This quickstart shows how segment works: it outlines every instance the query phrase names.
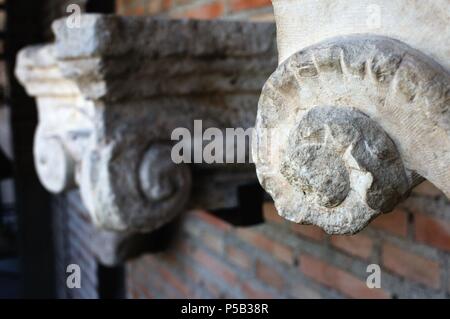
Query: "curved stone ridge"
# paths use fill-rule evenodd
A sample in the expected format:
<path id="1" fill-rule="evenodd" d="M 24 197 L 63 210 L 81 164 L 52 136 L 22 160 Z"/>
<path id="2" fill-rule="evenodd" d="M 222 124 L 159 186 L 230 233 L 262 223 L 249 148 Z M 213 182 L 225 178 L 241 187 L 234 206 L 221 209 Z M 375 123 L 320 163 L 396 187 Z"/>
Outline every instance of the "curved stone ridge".
<path id="1" fill-rule="evenodd" d="M 67 189 L 73 188 L 75 185 L 74 175 L 75 171 L 75 162 L 58 136 L 45 136 L 40 127 L 38 127 L 35 135 L 33 151 L 36 170 L 40 180 L 49 191 L 55 193 L 59 193 Z"/>
<path id="2" fill-rule="evenodd" d="M 392 210 L 408 191 L 410 185 L 399 154 L 393 142 L 377 124 L 359 111 L 348 108 L 328 106 L 318 106 L 309 110 L 289 134 L 288 145 L 282 159 L 280 172 L 298 192 L 303 192 L 306 199 L 326 208 L 338 207 L 348 196 L 351 190 L 357 192 L 366 202 L 371 209 L 387 212 Z"/>
<path id="3" fill-rule="evenodd" d="M 280 65 L 264 86 L 259 105 L 256 126 L 256 142 L 253 150 L 258 176 L 263 186 L 273 197 L 281 215 L 295 222 L 310 223 L 323 227 L 328 233 L 353 233 L 359 231 L 375 216 L 392 209 L 420 179 L 419 175 L 431 181 L 450 196 L 450 172 L 447 167 L 450 162 L 450 102 L 449 98 L 450 76 L 448 72 L 431 59 L 403 43 L 382 36 L 358 35 L 331 39 L 305 49 L 293 55 Z M 346 175 L 353 162 L 356 171 L 360 170 L 363 174 L 354 181 L 359 187 L 352 186 L 352 175 Z M 368 185 L 367 192 L 362 194 L 357 190 Z"/>
<path id="4" fill-rule="evenodd" d="M 95 150 L 87 154 L 82 166 L 80 182 L 81 194 L 86 206 L 90 209 L 94 224 L 102 228 L 122 231 L 133 230 L 143 232 L 154 230 L 165 224 L 174 218 L 185 208 L 190 196 L 191 186 L 191 175 L 190 168 L 183 164 L 173 164 L 170 157 L 170 145 L 153 144 L 144 152 L 139 144 L 112 144 L 107 147 Z"/>

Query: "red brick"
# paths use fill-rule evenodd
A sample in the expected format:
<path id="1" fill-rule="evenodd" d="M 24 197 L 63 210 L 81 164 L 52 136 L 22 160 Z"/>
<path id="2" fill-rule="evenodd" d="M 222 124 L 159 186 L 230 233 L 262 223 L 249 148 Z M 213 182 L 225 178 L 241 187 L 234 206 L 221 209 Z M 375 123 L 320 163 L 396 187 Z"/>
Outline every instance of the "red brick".
<path id="1" fill-rule="evenodd" d="M 216 2 L 209 3 L 192 8 L 182 12 L 177 12 L 174 17 L 181 17 L 195 19 L 212 19 L 220 17 L 224 12 L 224 8 L 223 4 L 219 1 L 214 1 Z"/>
<path id="2" fill-rule="evenodd" d="M 252 266 L 252 260 L 244 251 L 237 247 L 230 245 L 226 247 L 226 253 L 227 255 L 229 260 L 236 265 L 245 269 L 250 269 Z"/>
<path id="3" fill-rule="evenodd" d="M 323 230 L 316 226 L 310 225 L 304 225 L 293 223 L 292 222 L 291 227 L 292 231 L 296 233 L 298 235 L 302 237 L 303 237 L 317 241 L 322 241 L 326 238 L 326 234 Z"/>
<path id="4" fill-rule="evenodd" d="M 161 0 L 156 0 L 152 1 L 149 1 L 147 5 L 147 14 L 151 15 L 160 13 L 163 9 L 162 8 L 162 4 Z"/>
<path id="5" fill-rule="evenodd" d="M 125 10 L 125 1 L 123 0 L 116 0 L 115 5 L 115 12 L 118 14 L 122 14 Z"/>
<path id="6" fill-rule="evenodd" d="M 219 287 L 215 284 L 211 282 L 207 281 L 206 280 L 203 284 L 206 289 L 210 295 L 209 295 L 211 298 L 220 299 L 224 298 L 224 294 Z"/>
<path id="7" fill-rule="evenodd" d="M 194 249 L 191 255 L 200 264 L 219 277 L 229 284 L 233 285 L 238 283 L 238 279 L 235 273 L 226 265 L 222 261 L 215 258 L 204 251 L 198 249 Z"/>
<path id="8" fill-rule="evenodd" d="M 132 299 L 137 299 L 139 298 L 139 294 L 136 289 L 137 288 L 135 288 L 131 286 L 131 287 L 128 288 L 129 297 Z"/>
<path id="9" fill-rule="evenodd" d="M 376 228 L 401 237 L 406 237 L 408 232 L 408 217 L 406 211 L 402 209 L 398 208 L 393 211 L 389 213 L 381 215 L 373 220 L 371 224 L 372 227 Z"/>
<path id="10" fill-rule="evenodd" d="M 115 5 L 116 7 L 115 11 L 119 14 L 131 14 L 131 10 L 134 4 L 134 1 L 126 0 L 117 0 Z"/>
<path id="11" fill-rule="evenodd" d="M 170 0 L 149 0 L 151 1 L 147 1 L 147 14 L 153 15 L 162 13 L 162 12 L 166 11 L 171 8 L 172 4 L 172 1 Z"/>
<path id="12" fill-rule="evenodd" d="M 256 263 L 256 265 L 255 270 L 257 278 L 263 282 L 281 291 L 284 285 L 284 281 L 282 277 L 278 272 L 277 270 L 263 262 L 259 260 Z"/>
<path id="13" fill-rule="evenodd" d="M 180 271 L 186 275 L 190 280 L 192 282 L 195 284 L 197 284 L 201 283 L 203 279 L 196 269 L 193 269 L 192 264 L 192 263 L 185 262 L 180 265 Z"/>
<path id="14" fill-rule="evenodd" d="M 144 15 L 146 10 L 145 9 L 143 6 L 137 6 L 132 10 L 131 15 L 140 16 Z"/>
<path id="15" fill-rule="evenodd" d="M 429 181 L 425 181 L 412 190 L 413 193 L 418 195 L 430 197 L 436 197 L 443 196 L 443 193 L 435 186 L 430 182 Z"/>
<path id="16" fill-rule="evenodd" d="M 415 214 L 415 239 L 419 242 L 447 251 L 450 251 L 450 222 L 427 216 L 423 214 Z"/>
<path id="17" fill-rule="evenodd" d="M 233 11 L 237 11 L 253 9 L 262 7 L 271 6 L 271 1 L 269 0 L 231 0 L 229 1 L 230 9 Z"/>
<path id="18" fill-rule="evenodd" d="M 192 253 L 195 249 L 192 244 L 189 243 L 185 240 L 181 240 L 176 243 L 176 247 L 175 247 L 179 252 L 183 253 L 188 256 Z M 147 256 L 143 257 L 146 258 Z"/>
<path id="19" fill-rule="evenodd" d="M 162 4 L 163 10 L 169 10 L 172 6 L 173 3 L 172 2 L 174 1 L 170 0 L 162 0 Z"/>
<path id="20" fill-rule="evenodd" d="M 140 283 L 134 282 L 133 285 L 134 285 L 134 289 L 133 290 L 135 295 L 134 296 L 135 299 L 142 298 L 152 299 L 155 297 L 150 293 L 149 288 L 149 287 L 141 285 Z"/>
<path id="21" fill-rule="evenodd" d="M 138 281 L 146 286 L 150 290 L 156 293 L 157 292 L 160 294 L 169 295 L 173 298 L 175 298 L 175 295 L 167 292 L 167 288 L 164 284 L 164 282 L 158 279 L 160 277 L 154 275 L 157 271 L 157 258 L 147 258 L 148 256 L 141 259 L 142 262 L 138 263 L 138 265 L 133 271 L 133 275 L 135 278 L 139 278 L 139 280 L 135 280 L 135 282 Z"/>
<path id="22" fill-rule="evenodd" d="M 291 290 L 290 288 L 289 294 L 292 298 L 299 299 L 318 299 L 322 298 L 319 292 L 317 289 L 313 289 L 309 287 L 308 287 L 302 283 L 296 283 L 291 285 Z"/>
<path id="23" fill-rule="evenodd" d="M 293 250 L 292 248 L 280 243 L 278 243 L 272 239 L 268 238 L 263 234 L 256 231 L 250 228 L 236 228 L 236 235 L 244 241 L 249 243 L 263 250 L 272 255 L 279 260 L 288 264 L 293 264 L 295 260 Z"/>
<path id="24" fill-rule="evenodd" d="M 384 267 L 394 273 L 417 282 L 438 289 L 440 286 L 440 270 L 438 262 L 430 260 L 418 255 L 402 250 L 401 248 L 389 243 L 383 244 L 382 259 Z"/>
<path id="25" fill-rule="evenodd" d="M 164 282 L 170 285 L 185 297 L 193 297 L 193 293 L 190 289 L 185 282 L 182 281 L 163 266 L 159 266 L 158 269 Z"/>
<path id="26" fill-rule="evenodd" d="M 183 221 L 182 228 L 188 237 L 195 238 L 199 238 L 203 235 L 202 234 L 204 231 L 201 226 L 201 222 L 200 222 L 196 219 L 188 219 L 188 218 Z"/>
<path id="27" fill-rule="evenodd" d="M 246 281 L 247 282 L 245 282 L 241 284 L 241 288 L 246 297 L 250 299 L 272 299 L 275 297 L 269 292 L 263 291 L 252 286 L 252 284 Z"/>
<path id="28" fill-rule="evenodd" d="M 213 234 L 205 232 L 201 235 L 201 239 L 205 245 L 214 251 L 220 254 L 224 253 L 224 238 L 220 236 L 220 232 L 219 234 Z"/>
<path id="29" fill-rule="evenodd" d="M 300 255 L 300 269 L 305 275 L 326 286 L 336 290 L 351 298 L 361 298 L 365 299 L 374 298 L 390 298 L 389 294 L 385 291 L 381 289 L 369 289 L 364 281 L 338 268 L 328 264 L 315 257 L 307 255 Z"/>
<path id="30" fill-rule="evenodd" d="M 368 259 L 371 255 L 372 251 L 373 243 L 372 239 L 367 236 L 360 234 L 356 235 L 350 236 L 331 236 L 331 244 L 335 247 L 347 253 L 364 259 Z"/>
<path id="31" fill-rule="evenodd" d="M 156 255 L 158 259 L 164 261 L 170 265 L 171 267 L 175 267 L 178 263 L 178 260 L 175 251 L 170 250 L 170 251 L 163 252 Z"/>
<path id="32" fill-rule="evenodd" d="M 178 265 L 180 273 L 184 273 L 188 277 L 190 281 L 197 285 L 203 286 L 209 294 L 210 297 L 215 298 L 221 298 L 222 294 L 219 287 L 217 287 L 214 283 L 210 282 L 204 278 L 202 270 L 197 267 L 195 263 L 190 262 L 184 259 L 182 263 L 181 261 Z"/>
<path id="33" fill-rule="evenodd" d="M 213 227 L 222 231 L 228 231 L 233 228 L 232 225 L 219 218 L 218 218 L 210 213 L 207 212 L 202 210 L 194 210 L 189 213 L 190 217 L 193 217 L 200 220 L 205 223 L 206 223 Z"/>
<path id="34" fill-rule="evenodd" d="M 275 207 L 273 203 L 269 202 L 267 202 L 263 204 L 263 214 L 265 221 L 272 222 L 272 223 L 281 224 L 285 222 L 286 220 L 280 216 L 279 216 Z"/>

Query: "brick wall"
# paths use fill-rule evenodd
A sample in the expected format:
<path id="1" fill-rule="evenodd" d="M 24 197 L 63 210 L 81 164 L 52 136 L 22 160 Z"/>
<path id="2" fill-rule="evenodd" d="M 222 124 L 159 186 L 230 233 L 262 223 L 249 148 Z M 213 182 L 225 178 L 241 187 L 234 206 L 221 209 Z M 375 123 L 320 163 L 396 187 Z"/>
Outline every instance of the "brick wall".
<path id="1" fill-rule="evenodd" d="M 282 298 L 450 298 L 450 202 L 428 183 L 417 189 L 411 198 L 392 213 L 378 219 L 361 233 L 354 236 L 330 236 L 323 233 L 319 228 L 294 224 L 278 217 L 271 202 L 264 203 L 264 213 L 265 223 L 250 227 L 235 227 L 204 211 L 189 211 L 180 222 L 180 230 L 171 248 L 163 252 L 144 256 L 128 263 L 127 270 L 128 297 L 136 298 Z M 381 289 L 370 289 L 366 287 L 367 266 L 374 263 L 381 266 Z"/>
<path id="2" fill-rule="evenodd" d="M 411 298 L 417 297 L 436 298 L 450 298 L 450 202 L 435 188 L 426 182 L 416 189 L 412 197 L 392 213 L 377 219 L 363 232 L 354 236 L 330 236 L 313 226 L 296 225 L 278 217 L 272 204 L 267 202 L 264 206 L 265 223 L 247 228 L 233 226 L 204 211 L 188 212 L 180 222 L 180 230 L 171 248 L 162 253 L 147 255 L 129 262 L 127 266 L 127 285 L 129 298 L 221 297 L 250 298 Z M 167 17 L 183 17 L 203 19 L 224 18 L 260 20 L 273 20 L 270 0 L 225 0 L 221 1 L 193 0 L 116 0 L 116 13 L 126 15 L 155 15 Z M 380 265 L 382 272 L 381 283 L 382 289 L 368 289 L 365 283 L 368 275 L 367 266 L 374 263 Z"/>
<path id="3" fill-rule="evenodd" d="M 273 20 L 272 6 L 270 0 L 116 0 L 116 13 L 124 15 L 156 15 L 177 18 L 185 18 L 206 19 L 223 18 L 261 20 Z"/>

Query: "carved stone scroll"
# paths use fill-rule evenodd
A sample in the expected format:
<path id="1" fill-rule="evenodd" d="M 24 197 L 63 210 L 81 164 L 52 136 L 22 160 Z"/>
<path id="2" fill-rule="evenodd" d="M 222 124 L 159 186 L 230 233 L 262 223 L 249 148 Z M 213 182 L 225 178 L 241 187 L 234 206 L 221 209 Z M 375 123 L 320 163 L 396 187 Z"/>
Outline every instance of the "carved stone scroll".
<path id="1" fill-rule="evenodd" d="M 415 28 L 422 28 L 423 18 L 443 9 L 435 5 L 424 7 L 416 1 L 411 4 L 407 1 L 344 1 L 348 8 L 358 8 L 362 5 L 377 4 L 384 10 L 405 8 L 406 13 L 397 11 L 398 16 L 408 15 L 409 20 L 399 25 L 389 24 L 389 32 L 384 25 L 372 34 L 351 34 L 359 32 L 344 18 L 341 26 L 337 16 L 327 21 L 319 19 L 316 25 L 311 19 L 308 26 L 301 18 L 305 13 L 297 6 L 309 4 L 314 14 L 328 16 L 336 9 L 336 14 L 346 7 L 342 2 L 328 9 L 325 1 L 306 1 L 274 1 L 278 30 L 278 43 L 281 48 L 280 64 L 263 88 L 257 117 L 253 155 L 261 184 L 272 196 L 281 215 L 293 222 L 318 225 L 333 234 L 357 233 L 379 214 L 390 212 L 397 204 L 408 196 L 411 189 L 425 178 L 434 184 L 450 197 L 450 76 L 448 65 L 448 51 L 444 52 L 441 44 L 426 43 L 405 30 L 403 25 L 415 23 Z M 446 13 L 433 20 L 433 26 L 442 25 L 445 29 L 436 32 L 450 36 L 447 19 L 450 9 L 449 2 L 435 1 L 447 8 Z M 335 37 L 318 39 L 313 34 L 321 34 L 325 30 L 334 30 Z M 310 38 L 299 39 L 297 35 L 310 31 Z M 446 57 L 447 61 L 435 59 L 417 49 L 421 49 L 435 57 Z M 422 32 L 429 33 L 431 25 L 427 25 Z M 293 20 L 296 11 L 298 23 Z M 385 35 L 398 35 L 397 39 Z"/>
<path id="2" fill-rule="evenodd" d="M 205 163 L 175 164 L 171 158 L 171 133 L 177 128 L 185 128 L 194 133 L 194 120 L 203 120 L 203 129 L 214 127 L 222 130 L 239 127 L 245 129 L 252 126 L 260 90 L 266 78 L 276 66 L 275 28 L 273 24 L 249 23 L 242 22 L 165 20 L 146 17 L 125 17 L 97 15 L 82 15 L 80 28 L 69 28 L 64 19 L 54 22 L 55 43 L 25 49 L 19 54 L 16 73 L 29 94 L 36 97 L 39 111 L 39 124 L 35 141 L 35 159 L 39 177 L 48 190 L 57 193 L 76 186 L 80 188 L 83 201 L 96 225 L 105 229 L 127 232 L 149 232 L 167 223 L 200 198 L 205 209 L 216 205 L 225 208 L 236 204 L 237 197 L 214 194 L 256 180 L 251 165 L 232 166 L 228 169 L 223 165 L 209 165 Z M 209 178 L 201 180 L 201 196 L 192 193 L 192 169 L 196 169 L 196 176 L 200 178 L 204 170 Z M 226 169 L 229 177 L 221 185 L 220 178 Z M 223 198 L 212 202 L 207 201 L 212 198 Z"/>

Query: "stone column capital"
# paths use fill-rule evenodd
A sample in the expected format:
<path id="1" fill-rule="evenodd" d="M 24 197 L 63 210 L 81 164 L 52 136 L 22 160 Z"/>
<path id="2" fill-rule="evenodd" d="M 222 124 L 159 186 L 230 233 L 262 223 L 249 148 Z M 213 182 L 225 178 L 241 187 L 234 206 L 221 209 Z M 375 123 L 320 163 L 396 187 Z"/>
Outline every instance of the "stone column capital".
<path id="1" fill-rule="evenodd" d="M 194 120 L 202 120 L 204 128 L 213 127 L 223 130 L 228 127 L 248 128 L 252 126 L 259 93 L 264 81 L 276 66 L 275 28 L 271 23 L 169 20 L 146 17 L 124 17 L 109 15 L 82 15 L 79 28 L 68 26 L 64 18 L 53 22 L 54 43 L 22 49 L 18 56 L 16 74 L 30 95 L 36 97 L 39 114 L 39 124 L 35 140 L 35 160 L 38 174 L 44 186 L 50 191 L 56 193 L 79 186 L 85 206 L 90 212 L 92 221 L 101 228 L 123 232 L 149 232 L 167 223 L 199 199 L 207 208 L 216 205 L 221 208 L 237 204 L 238 195 L 217 196 L 227 184 L 228 192 L 243 183 L 252 182 L 256 179 L 249 164 L 236 175 L 231 174 L 223 183 L 216 181 L 224 165 L 205 165 L 195 162 L 198 177 L 203 185 L 192 186 L 191 165 L 174 163 L 171 158 L 171 133 L 177 128 L 185 128 L 192 132 Z M 210 178 L 201 179 L 203 169 Z M 203 196 L 195 196 L 194 192 L 202 192 Z"/>

